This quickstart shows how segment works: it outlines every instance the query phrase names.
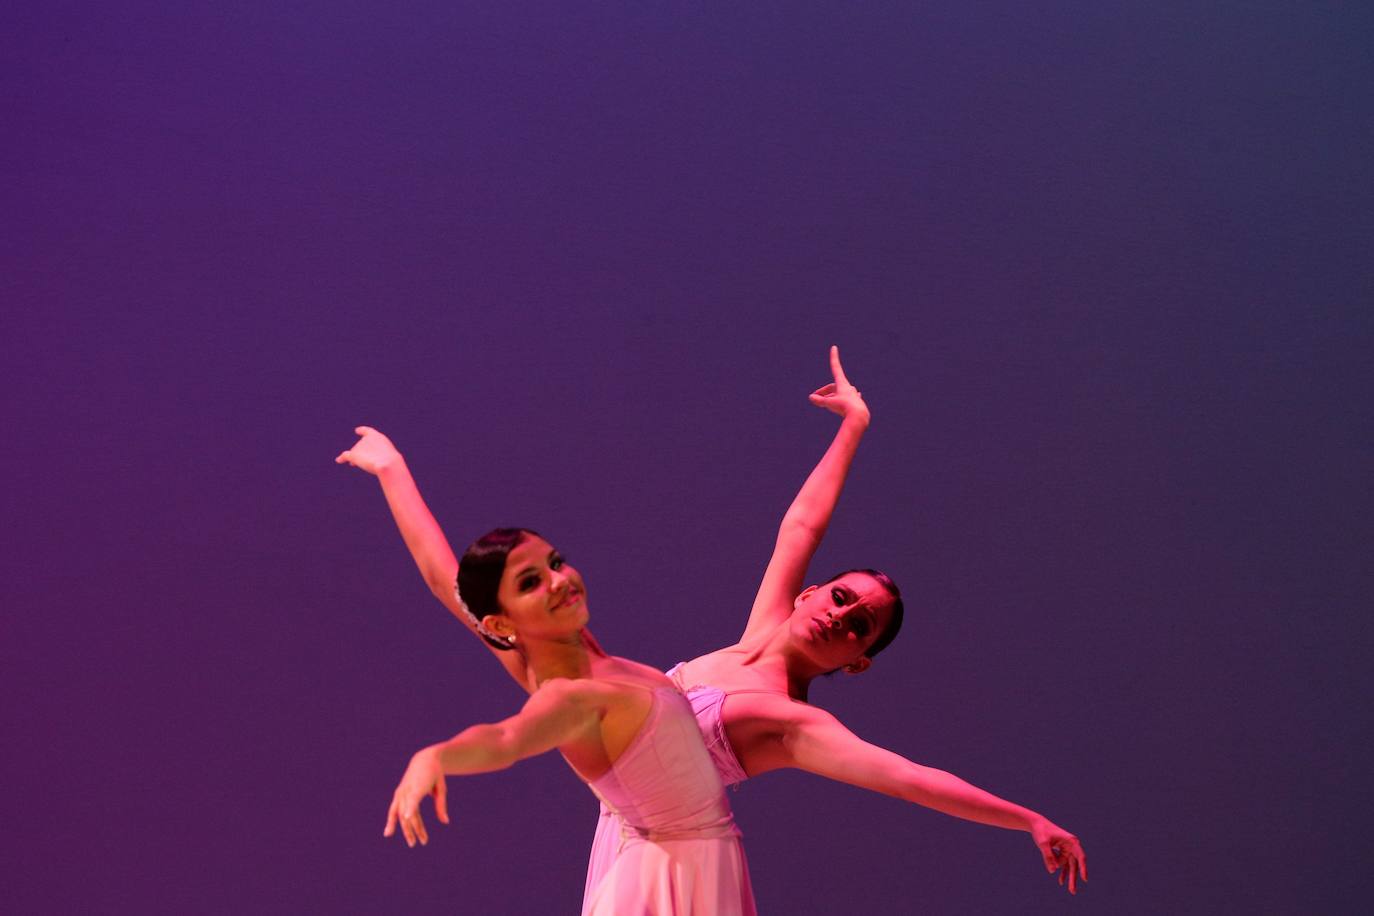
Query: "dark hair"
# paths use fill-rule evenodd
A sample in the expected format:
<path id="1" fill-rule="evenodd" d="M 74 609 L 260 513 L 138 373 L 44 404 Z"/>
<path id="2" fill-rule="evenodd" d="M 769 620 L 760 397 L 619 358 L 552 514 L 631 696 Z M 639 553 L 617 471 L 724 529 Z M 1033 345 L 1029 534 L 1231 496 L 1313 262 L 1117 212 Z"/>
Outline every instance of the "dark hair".
<path id="1" fill-rule="evenodd" d="M 864 653 L 865 657 L 872 658 L 889 645 L 896 637 L 901 627 L 904 614 L 904 605 L 899 588 L 888 575 L 878 570 L 869 568 L 855 568 L 838 573 L 821 584 L 829 584 L 848 574 L 854 573 L 867 575 L 879 583 L 892 598 L 891 613 L 887 625 Z"/>
<path id="2" fill-rule="evenodd" d="M 528 537 L 541 537 L 535 531 L 523 528 L 496 528 L 479 538 L 469 546 L 459 561 L 457 584 L 460 599 L 479 622 L 489 615 L 502 613 L 498 598 L 498 590 L 509 553 Z M 511 646 L 482 634 L 487 643 L 498 649 L 509 650 Z"/>

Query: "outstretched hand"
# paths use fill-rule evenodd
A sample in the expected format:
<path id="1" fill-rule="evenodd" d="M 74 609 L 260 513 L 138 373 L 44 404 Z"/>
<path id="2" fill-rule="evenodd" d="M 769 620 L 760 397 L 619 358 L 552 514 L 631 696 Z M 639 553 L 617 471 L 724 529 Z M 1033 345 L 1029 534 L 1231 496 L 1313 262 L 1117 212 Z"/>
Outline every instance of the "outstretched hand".
<path id="1" fill-rule="evenodd" d="M 351 448 L 339 454 L 334 461 L 338 464 L 349 464 L 376 476 L 384 468 L 401 459 L 399 452 L 389 438 L 372 427 L 357 426 L 354 433 L 361 437 Z"/>
<path id="2" fill-rule="evenodd" d="M 830 348 L 830 362 L 834 381 L 820 388 L 809 396 L 811 403 L 847 418 L 853 416 L 867 423 L 870 413 L 859 391 L 848 381 L 841 364 L 837 345 Z"/>
<path id="3" fill-rule="evenodd" d="M 408 846 L 413 848 L 417 840 L 423 845 L 427 844 L 428 836 L 419 809 L 426 795 L 433 796 L 437 816 L 440 822 L 448 825 L 449 819 L 446 804 L 446 786 L 445 779 L 437 754 L 430 748 L 424 748 L 413 756 L 393 796 L 384 830 L 384 837 L 392 837 L 398 822 Z"/>
<path id="4" fill-rule="evenodd" d="M 1079 840 L 1072 834 L 1043 818 L 1032 826 L 1031 833 L 1032 839 L 1040 850 L 1047 870 L 1052 874 L 1057 873 L 1060 886 L 1066 885 L 1071 894 L 1076 894 L 1077 881 L 1087 881 L 1086 857 Z"/>

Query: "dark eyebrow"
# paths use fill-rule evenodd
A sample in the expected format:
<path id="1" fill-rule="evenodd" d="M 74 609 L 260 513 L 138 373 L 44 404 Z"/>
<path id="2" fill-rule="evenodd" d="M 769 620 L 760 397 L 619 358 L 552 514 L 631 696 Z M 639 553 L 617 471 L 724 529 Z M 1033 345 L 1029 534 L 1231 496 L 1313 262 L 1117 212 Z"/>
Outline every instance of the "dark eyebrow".
<path id="1" fill-rule="evenodd" d="M 863 611 L 872 625 L 876 628 L 877 624 L 876 612 L 873 607 L 869 605 L 864 601 L 861 600 L 857 602 L 857 607 Z"/>

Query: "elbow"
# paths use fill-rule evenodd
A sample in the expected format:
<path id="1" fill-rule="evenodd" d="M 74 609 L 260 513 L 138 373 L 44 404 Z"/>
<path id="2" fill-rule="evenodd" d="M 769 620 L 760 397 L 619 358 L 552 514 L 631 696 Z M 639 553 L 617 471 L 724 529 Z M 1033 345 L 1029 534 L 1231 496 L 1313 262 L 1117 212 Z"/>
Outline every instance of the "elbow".
<path id="1" fill-rule="evenodd" d="M 425 579 L 431 593 L 440 601 L 446 605 L 457 605 L 457 582 L 456 571 L 448 569 L 433 569 L 425 571 Z"/>
<path id="2" fill-rule="evenodd" d="M 483 737 L 487 752 L 487 762 L 489 770 L 499 770 L 508 768 L 514 764 L 519 758 L 514 737 L 509 730 L 501 725 L 488 725 L 483 727 Z"/>
<path id="3" fill-rule="evenodd" d="M 803 543 L 808 541 L 818 546 L 825 532 L 825 526 L 816 524 L 806 519 L 802 512 L 795 515 L 789 513 L 782 521 L 779 529 L 778 542 Z"/>
<path id="4" fill-rule="evenodd" d="M 454 598 L 456 583 L 441 579 L 431 574 L 426 574 L 426 580 L 429 588 L 432 594 L 438 599 L 446 604 Z"/>
<path id="5" fill-rule="evenodd" d="M 484 724 L 471 727 L 460 736 L 479 751 L 474 762 L 473 772 L 488 772 L 506 769 L 513 765 L 519 759 L 513 735 L 504 726 L 493 724 Z"/>

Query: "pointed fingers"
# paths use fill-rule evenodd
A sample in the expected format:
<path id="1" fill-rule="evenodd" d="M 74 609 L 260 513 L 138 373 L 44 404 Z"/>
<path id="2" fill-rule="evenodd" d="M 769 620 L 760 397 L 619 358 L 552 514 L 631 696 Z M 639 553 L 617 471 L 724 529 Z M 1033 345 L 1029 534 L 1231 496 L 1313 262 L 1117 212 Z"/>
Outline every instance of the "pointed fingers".
<path id="1" fill-rule="evenodd" d="M 413 821 L 416 815 L 416 804 L 410 799 L 403 796 L 398 796 L 397 802 L 399 823 L 408 846 L 413 848 L 416 842 L 416 833 Z"/>
<path id="2" fill-rule="evenodd" d="M 356 435 L 363 436 L 370 433 L 376 433 L 375 429 L 369 426 L 357 426 L 354 431 Z"/>
<path id="3" fill-rule="evenodd" d="M 832 345 L 830 352 L 830 360 L 833 376 L 837 385 L 848 385 L 850 384 L 845 374 L 840 361 L 839 351 L 837 346 Z"/>
<path id="4" fill-rule="evenodd" d="M 335 460 L 335 464 L 340 464 L 349 463 L 351 460 L 351 456 L 350 451 L 346 450 L 338 455 Z"/>
<path id="5" fill-rule="evenodd" d="M 421 845 L 427 845 L 428 841 L 427 831 L 422 818 L 417 807 L 413 814 L 413 827 L 415 834 L 418 838 Z"/>
<path id="6" fill-rule="evenodd" d="M 449 824 L 449 819 L 446 802 L 446 787 L 445 782 L 442 778 L 435 784 L 434 796 L 435 800 L 436 814 L 440 822 L 445 824 Z"/>
<path id="7" fill-rule="evenodd" d="M 383 835 L 385 837 L 389 837 L 393 835 L 395 830 L 397 819 L 397 804 L 394 799 L 389 809 Z"/>

